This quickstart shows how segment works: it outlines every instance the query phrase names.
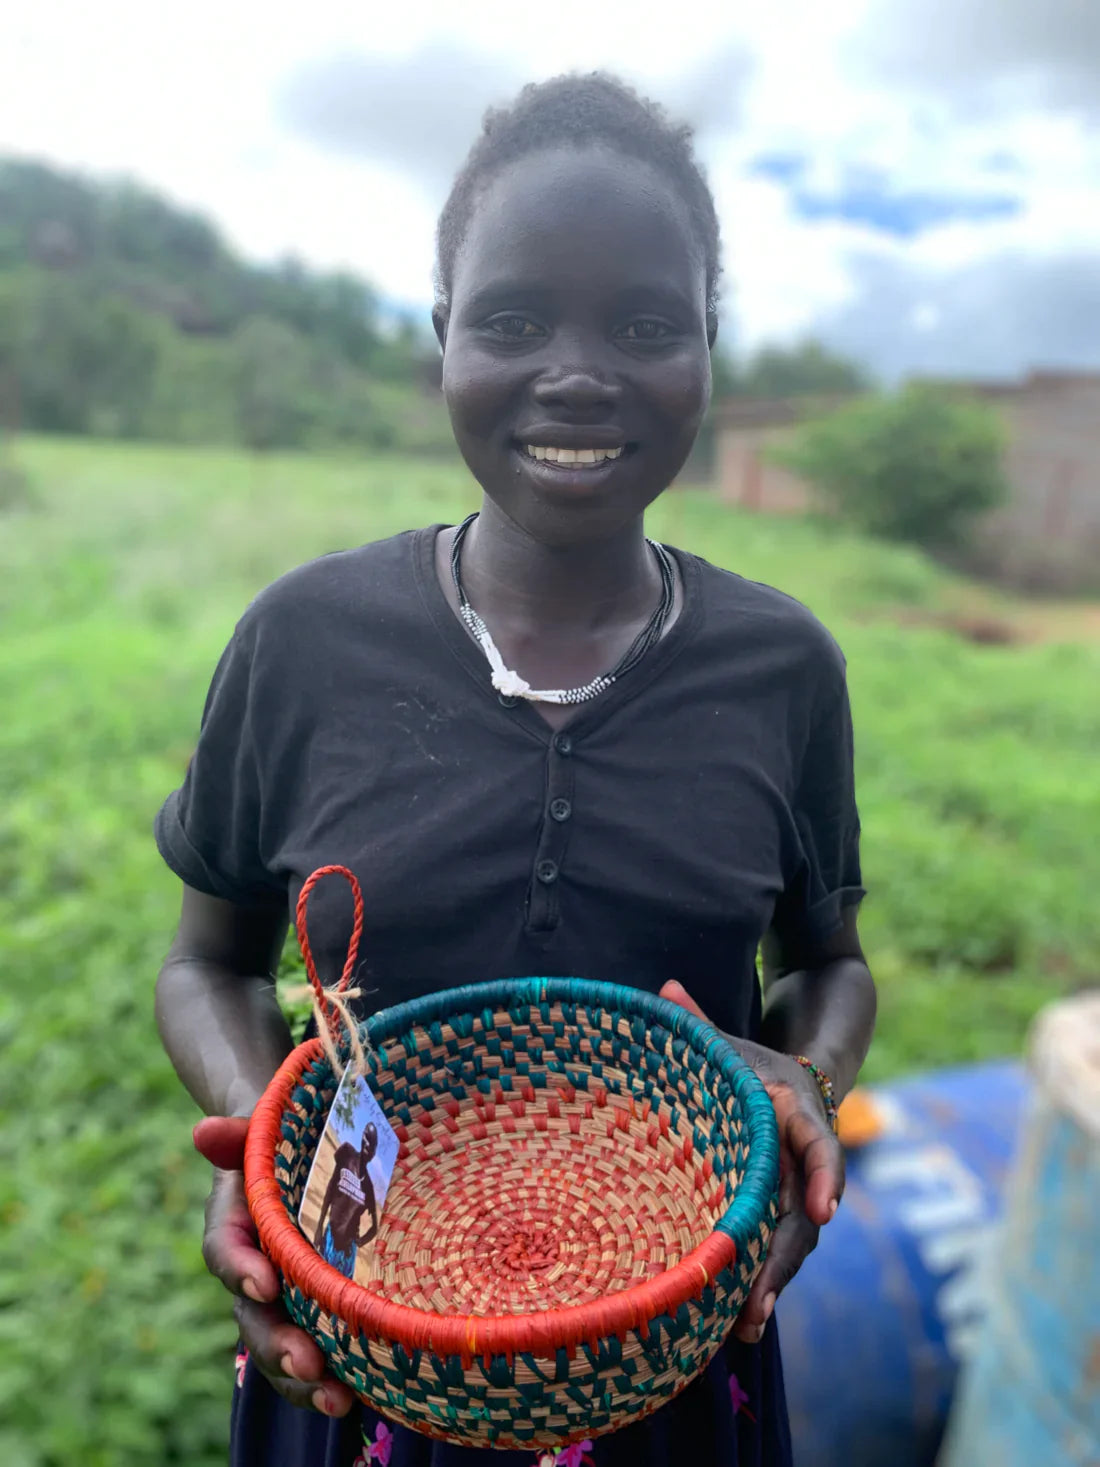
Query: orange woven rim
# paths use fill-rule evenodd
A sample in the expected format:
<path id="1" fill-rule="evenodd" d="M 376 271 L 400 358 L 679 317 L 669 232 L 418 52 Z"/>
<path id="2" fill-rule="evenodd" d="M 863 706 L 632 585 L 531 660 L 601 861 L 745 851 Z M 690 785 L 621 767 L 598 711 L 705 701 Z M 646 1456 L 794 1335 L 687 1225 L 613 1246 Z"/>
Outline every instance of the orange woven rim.
<path id="1" fill-rule="evenodd" d="M 657 1276 L 603 1298 L 570 1307 L 519 1315 L 457 1316 L 423 1311 L 384 1299 L 346 1277 L 319 1256 L 288 1213 L 274 1172 L 276 1151 L 282 1138 L 282 1119 L 305 1068 L 323 1055 L 323 1044 L 315 1038 L 300 1045 L 287 1057 L 254 1111 L 247 1136 L 244 1163 L 247 1199 L 262 1246 L 289 1282 L 360 1334 L 441 1356 L 459 1356 L 467 1365 L 473 1358 L 527 1353 L 544 1357 L 610 1336 L 624 1338 L 631 1330 L 646 1336 L 649 1319 L 670 1314 L 696 1297 L 737 1259 L 737 1245 L 728 1234 L 717 1229 L 679 1262 Z"/>

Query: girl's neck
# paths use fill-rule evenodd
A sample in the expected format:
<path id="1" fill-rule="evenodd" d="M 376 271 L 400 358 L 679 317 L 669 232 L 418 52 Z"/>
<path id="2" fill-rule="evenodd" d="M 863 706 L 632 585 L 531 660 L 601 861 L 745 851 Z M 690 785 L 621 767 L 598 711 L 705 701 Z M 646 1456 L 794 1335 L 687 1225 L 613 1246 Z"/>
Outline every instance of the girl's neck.
<path id="1" fill-rule="evenodd" d="M 660 576 L 646 541 L 641 517 L 607 539 L 555 548 L 534 539 L 486 499 L 461 548 L 462 585 L 472 605 L 484 616 L 522 628 L 552 625 L 559 631 L 591 631 L 627 620 L 651 609 L 660 587 Z"/>

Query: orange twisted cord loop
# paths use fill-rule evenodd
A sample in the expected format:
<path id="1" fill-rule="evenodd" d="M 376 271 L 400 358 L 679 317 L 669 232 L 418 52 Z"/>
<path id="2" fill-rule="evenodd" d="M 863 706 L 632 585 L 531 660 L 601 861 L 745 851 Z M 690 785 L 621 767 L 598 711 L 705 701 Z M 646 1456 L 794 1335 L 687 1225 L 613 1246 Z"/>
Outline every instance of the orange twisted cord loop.
<path id="1" fill-rule="evenodd" d="M 296 906 L 296 931 L 308 978 L 335 1042 L 339 1037 L 337 1019 L 318 974 L 309 941 L 307 925 L 307 908 L 309 896 L 319 881 L 327 875 L 335 874 L 343 876 L 351 885 L 354 907 L 354 920 L 346 959 L 341 977 L 334 991 L 339 993 L 347 989 L 356 966 L 364 919 L 364 908 L 360 884 L 352 871 L 341 865 L 330 865 L 316 869 L 303 884 Z"/>

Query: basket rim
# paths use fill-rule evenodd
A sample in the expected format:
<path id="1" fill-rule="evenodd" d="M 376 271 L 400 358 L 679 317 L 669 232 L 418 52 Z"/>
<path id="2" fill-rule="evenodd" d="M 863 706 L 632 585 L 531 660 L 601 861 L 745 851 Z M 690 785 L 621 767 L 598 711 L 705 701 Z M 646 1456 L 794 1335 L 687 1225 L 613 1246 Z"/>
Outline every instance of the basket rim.
<path id="1" fill-rule="evenodd" d="M 638 1329 L 644 1336 L 649 1319 L 672 1313 L 697 1296 L 738 1257 L 740 1243 L 756 1232 L 778 1185 L 778 1135 L 772 1103 L 758 1076 L 719 1030 L 669 1000 L 625 985 L 572 978 L 501 979 L 446 989 L 378 1011 L 364 1026 L 376 1046 L 414 1027 L 446 1019 L 458 1013 L 561 1002 L 613 1009 L 662 1025 L 705 1057 L 735 1089 L 744 1112 L 748 1159 L 738 1194 L 704 1241 L 669 1269 L 649 1279 L 592 1302 L 534 1313 L 475 1316 L 443 1315 L 387 1300 L 342 1275 L 313 1249 L 285 1205 L 273 1169 L 284 1113 L 305 1069 L 324 1053 L 320 1039 L 306 1040 L 288 1055 L 252 1113 L 245 1149 L 246 1194 L 262 1247 L 290 1283 L 297 1285 L 324 1309 L 368 1336 L 469 1361 L 475 1357 L 524 1353 L 542 1356 Z"/>

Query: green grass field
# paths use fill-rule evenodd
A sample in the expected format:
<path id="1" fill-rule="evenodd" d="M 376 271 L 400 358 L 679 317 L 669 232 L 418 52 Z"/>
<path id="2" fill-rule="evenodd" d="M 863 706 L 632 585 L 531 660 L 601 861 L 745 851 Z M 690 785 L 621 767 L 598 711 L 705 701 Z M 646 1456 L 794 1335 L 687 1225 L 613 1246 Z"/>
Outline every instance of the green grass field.
<path id="1" fill-rule="evenodd" d="M 462 513 L 476 502 L 472 484 L 457 467 L 395 460 L 255 459 L 228 452 L 27 440 L 18 447 L 35 507 L 0 516 L 0 938 L 3 1141 L 0 1172 L 0 1459 L 6 1467 L 126 1467 L 170 1463 L 210 1467 L 224 1460 L 233 1337 L 227 1297 L 204 1273 L 198 1251 L 206 1168 L 190 1151 L 193 1110 L 160 1050 L 151 1015 L 154 978 L 177 916 L 177 882 L 160 864 L 149 833 L 153 812 L 183 774 L 212 666 L 248 598 L 281 571 L 316 554 Z M 1100 646 L 1087 639 L 994 649 L 900 623 L 964 604 L 973 593 L 920 558 L 800 523 L 748 518 L 689 491 L 670 493 L 652 515 L 651 532 L 801 597 L 831 625 L 849 656 L 869 897 L 862 926 L 881 992 L 881 1021 L 867 1073 L 870 1077 L 1016 1051 L 1031 1015 L 1052 996 L 1096 980 L 1096 893 L 1100 886 Z"/>

